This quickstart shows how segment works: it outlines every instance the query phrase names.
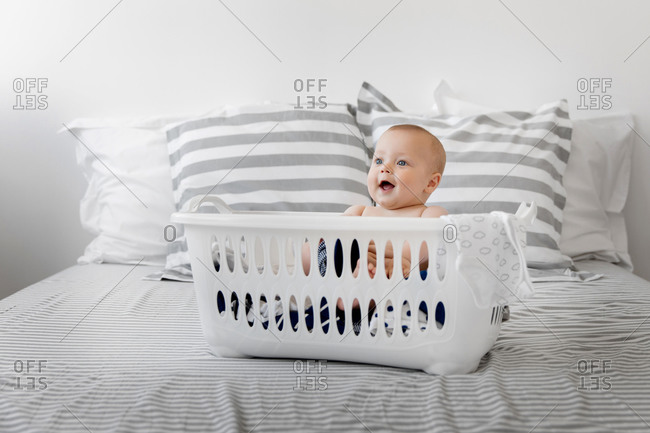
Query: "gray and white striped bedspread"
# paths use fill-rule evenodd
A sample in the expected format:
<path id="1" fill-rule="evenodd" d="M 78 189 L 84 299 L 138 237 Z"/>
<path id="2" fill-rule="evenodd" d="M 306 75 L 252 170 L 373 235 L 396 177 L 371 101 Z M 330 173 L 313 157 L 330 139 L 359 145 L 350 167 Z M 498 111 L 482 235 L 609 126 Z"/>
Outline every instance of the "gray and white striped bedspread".
<path id="1" fill-rule="evenodd" d="M 349 363 L 261 359 L 222 359 L 212 356 L 201 333 L 193 286 L 187 283 L 141 281 L 141 277 L 152 272 L 152 268 L 121 265 L 89 265 L 72 267 L 0 301 L 0 432 L 255 431 L 426 431 L 441 432 L 464 431 L 548 431 L 611 432 L 650 431 L 650 284 L 613 265 L 595 262 L 579 264 L 580 269 L 607 274 L 602 280 L 586 283 L 559 283 L 536 285 L 537 294 L 524 305 L 511 305 L 511 321 L 505 322 L 499 339 L 474 374 L 439 377 L 417 371 Z"/>

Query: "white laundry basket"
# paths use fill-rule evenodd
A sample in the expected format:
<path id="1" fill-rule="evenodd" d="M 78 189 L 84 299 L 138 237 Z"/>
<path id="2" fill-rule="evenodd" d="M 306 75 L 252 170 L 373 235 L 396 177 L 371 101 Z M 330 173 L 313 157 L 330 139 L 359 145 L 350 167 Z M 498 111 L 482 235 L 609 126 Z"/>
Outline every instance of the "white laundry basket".
<path id="1" fill-rule="evenodd" d="M 501 326 L 503 302 L 478 307 L 469 284 L 458 269 L 459 253 L 453 239 L 455 229 L 439 219 L 351 217 L 328 213 L 268 212 L 231 212 L 216 198 L 209 196 L 202 202 L 212 202 L 222 213 L 179 212 L 172 215 L 172 221 L 184 225 L 189 250 L 200 316 L 206 340 L 217 355 L 227 357 L 264 357 L 326 359 L 379 364 L 424 370 L 429 373 L 446 374 L 473 372 L 496 340 Z M 386 276 L 382 259 L 388 241 L 392 246 L 394 257 L 400 258 L 404 246 L 410 248 L 414 270 L 406 280 L 402 275 L 401 260 L 395 260 L 391 279 Z M 428 251 L 429 262 L 426 278 L 422 279 L 416 264 L 423 241 Z M 377 250 L 377 271 L 373 279 L 368 272 L 367 249 L 372 240 Z M 317 251 L 321 238 L 325 243 L 329 263 L 323 276 L 319 270 Z M 402 307 L 417 312 L 424 302 L 429 318 L 424 324 L 418 321 L 418 314 L 404 315 L 407 323 L 403 323 Z M 342 332 L 334 322 L 337 299 L 342 298 L 344 308 Z M 301 252 L 306 239 L 309 249 L 310 269 L 307 276 L 303 270 Z M 355 278 L 350 257 L 355 242 L 360 255 L 359 272 Z M 376 306 L 378 328 L 372 329 L 368 318 L 371 299 Z M 343 269 L 334 266 L 334 247 L 340 241 Z M 392 307 L 393 328 L 382 326 L 391 314 Z M 444 311 L 442 323 L 433 320 L 436 312 Z M 306 306 L 311 305 L 316 313 L 309 320 Z M 361 308 L 354 313 L 352 306 L 355 298 Z M 494 278 L 486 268 L 484 279 Z M 321 323 L 321 317 L 332 318 L 329 323 Z M 353 327 L 353 314 L 358 325 Z"/>

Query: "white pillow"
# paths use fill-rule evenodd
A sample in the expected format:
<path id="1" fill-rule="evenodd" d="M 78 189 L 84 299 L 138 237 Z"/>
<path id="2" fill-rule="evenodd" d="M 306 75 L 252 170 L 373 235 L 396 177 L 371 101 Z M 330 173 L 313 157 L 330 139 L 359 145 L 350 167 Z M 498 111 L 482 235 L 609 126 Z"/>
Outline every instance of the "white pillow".
<path id="1" fill-rule="evenodd" d="M 574 147 L 577 151 L 576 157 L 569 160 L 571 172 L 565 175 L 569 201 L 565 210 L 565 223 L 568 219 L 567 231 L 563 232 L 560 246 L 563 251 L 577 260 L 588 259 L 597 259 L 618 264 L 632 271 L 632 263 L 627 248 L 627 236 L 624 218 L 622 212 L 627 198 L 631 173 L 631 159 L 633 140 L 632 131 L 626 124 L 633 125 L 631 116 L 627 114 L 612 114 L 574 121 Z"/>
<path id="2" fill-rule="evenodd" d="M 171 187 L 169 162 L 163 126 L 181 120 L 177 117 L 163 117 L 129 121 L 114 119 L 78 119 L 66 124 L 76 138 L 65 128 L 59 131 L 69 135 L 69 139 L 76 143 L 77 162 L 88 182 L 88 187 L 81 201 L 80 213 L 82 226 L 97 237 L 87 246 L 83 255 L 78 259 L 78 263 L 119 263 L 134 264 L 142 259 L 142 264 L 163 265 L 168 247 L 163 234 L 164 227 L 169 224 L 169 216 L 175 211 Z"/>
<path id="3" fill-rule="evenodd" d="M 632 132 L 626 123 L 633 125 L 632 117 L 628 114 L 609 114 L 587 119 L 574 120 L 571 150 L 563 182 L 567 193 L 567 199 L 561 236 L 559 245 L 562 252 L 577 260 L 593 258 L 619 264 L 625 268 L 632 270 L 632 264 L 627 249 L 627 236 L 624 217 L 621 212 L 627 197 L 631 171 L 631 152 L 633 144 Z M 483 114 L 501 110 L 480 105 L 459 98 L 443 79 L 434 92 L 436 107 L 441 114 L 464 116 Z"/>
<path id="4" fill-rule="evenodd" d="M 532 112 L 498 112 L 470 117 L 439 116 L 430 117 L 400 112 L 389 99 L 368 83 L 364 83 L 359 94 L 357 120 L 368 146 L 373 148 L 382 133 L 395 124 L 410 123 L 424 127 L 441 140 L 447 153 L 447 165 L 440 185 L 429 199 L 428 204 L 439 204 L 452 213 L 484 213 L 497 210 L 514 213 L 521 202 L 535 201 L 538 207 L 537 219 L 527 233 L 526 259 L 529 266 L 541 268 L 552 267 L 567 267 L 572 261 L 560 253 L 558 245 L 562 223 L 562 212 L 565 201 L 565 191 L 562 185 L 562 179 L 569 155 L 571 130 L 566 101 L 560 101 L 542 106 Z"/>
<path id="5" fill-rule="evenodd" d="M 289 104 L 272 103 L 231 107 L 205 117 L 184 121 L 167 129 L 169 154 L 175 203 L 178 210 L 187 210 L 188 203 L 195 196 L 209 193 L 218 195 L 235 210 L 307 211 L 341 212 L 353 204 L 370 204 L 366 182 L 371 153 L 364 145 L 354 117 L 354 108 L 350 106 L 329 104 L 326 109 L 298 110 Z M 166 267 L 161 277 L 182 280 L 191 280 L 190 259 L 182 227 L 177 228 L 178 239 L 170 244 Z"/>
<path id="6" fill-rule="evenodd" d="M 611 114 L 580 120 L 580 128 L 576 132 L 576 141 L 584 144 L 586 149 L 585 155 L 590 167 L 593 181 L 605 211 L 613 213 L 620 213 L 624 208 L 628 194 L 631 175 L 632 157 L 632 149 L 634 137 L 630 126 L 634 126 L 632 116 L 626 113 L 621 114 Z"/>

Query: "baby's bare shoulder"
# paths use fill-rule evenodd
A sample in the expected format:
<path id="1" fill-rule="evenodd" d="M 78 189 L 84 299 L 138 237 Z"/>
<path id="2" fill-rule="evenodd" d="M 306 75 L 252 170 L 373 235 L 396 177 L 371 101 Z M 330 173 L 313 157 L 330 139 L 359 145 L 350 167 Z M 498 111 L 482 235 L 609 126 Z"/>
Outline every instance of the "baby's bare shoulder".
<path id="1" fill-rule="evenodd" d="M 366 207 L 365 205 L 354 205 L 346 209 L 346 210 L 343 214 L 343 215 L 348 216 L 361 216 L 363 213 Z"/>
<path id="2" fill-rule="evenodd" d="M 426 218 L 436 218 L 444 215 L 448 215 L 448 211 L 442 207 L 441 206 L 437 206 L 433 205 L 435 206 L 430 206 L 425 209 L 422 214 L 421 217 Z"/>

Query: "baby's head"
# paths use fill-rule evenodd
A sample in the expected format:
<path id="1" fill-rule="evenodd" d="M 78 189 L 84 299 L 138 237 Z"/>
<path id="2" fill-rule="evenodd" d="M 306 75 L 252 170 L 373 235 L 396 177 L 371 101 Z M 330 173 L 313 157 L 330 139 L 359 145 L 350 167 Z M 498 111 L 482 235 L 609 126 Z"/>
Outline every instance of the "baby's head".
<path id="1" fill-rule="evenodd" d="M 404 124 L 391 127 L 381 136 L 377 144 L 367 179 L 368 188 L 370 195 L 377 204 L 383 208 L 393 210 L 426 203 L 430 195 L 439 185 L 446 162 L 445 150 L 439 140 L 425 129 L 415 125 Z"/>

